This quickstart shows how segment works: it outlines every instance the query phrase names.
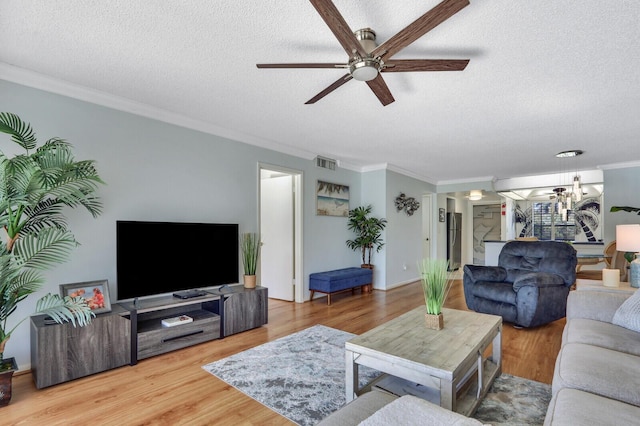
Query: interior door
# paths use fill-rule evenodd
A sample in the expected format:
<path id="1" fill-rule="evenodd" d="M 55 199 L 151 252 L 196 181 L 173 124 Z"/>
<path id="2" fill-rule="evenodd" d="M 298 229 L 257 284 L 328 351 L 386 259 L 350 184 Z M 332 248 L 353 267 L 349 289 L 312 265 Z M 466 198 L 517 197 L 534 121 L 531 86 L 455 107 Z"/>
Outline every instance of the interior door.
<path id="1" fill-rule="evenodd" d="M 294 301 L 294 205 L 293 176 L 286 174 L 272 174 L 264 173 L 261 178 L 261 189 L 260 194 L 261 236 L 262 240 L 260 268 L 260 285 L 268 288 L 269 297 L 290 301 Z"/>

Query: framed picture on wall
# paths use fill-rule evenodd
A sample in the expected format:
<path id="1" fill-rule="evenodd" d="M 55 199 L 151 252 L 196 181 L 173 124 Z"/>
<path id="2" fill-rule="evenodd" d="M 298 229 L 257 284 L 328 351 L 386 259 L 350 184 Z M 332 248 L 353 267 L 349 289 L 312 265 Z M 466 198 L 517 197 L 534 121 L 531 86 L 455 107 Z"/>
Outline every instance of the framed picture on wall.
<path id="1" fill-rule="evenodd" d="M 445 209 L 443 208 L 439 208 L 439 222 L 445 222 Z"/>
<path id="2" fill-rule="evenodd" d="M 349 186 L 322 181 L 318 179 L 316 188 L 317 210 L 317 216 L 332 216 L 347 217 L 349 210 L 349 198 L 350 200 Z"/>
<path id="3" fill-rule="evenodd" d="M 111 307 L 109 294 L 108 281 L 106 280 L 99 280 L 94 281 L 64 284 L 60 285 L 60 290 L 62 297 L 68 296 L 73 297 L 79 297 L 83 298 L 94 314 L 109 312 L 111 311 Z"/>

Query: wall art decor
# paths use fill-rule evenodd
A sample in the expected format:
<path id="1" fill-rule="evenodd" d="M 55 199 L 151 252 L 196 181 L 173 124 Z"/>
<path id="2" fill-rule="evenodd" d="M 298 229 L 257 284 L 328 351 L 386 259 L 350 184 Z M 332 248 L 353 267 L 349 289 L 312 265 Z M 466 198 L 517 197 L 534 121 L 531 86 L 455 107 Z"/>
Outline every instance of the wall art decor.
<path id="1" fill-rule="evenodd" d="M 340 184 L 331 183 L 319 180 L 318 179 L 316 188 L 317 204 L 317 215 L 322 216 L 332 216 L 347 217 L 349 210 L 349 201 L 350 195 L 349 190 L 349 186 Z"/>
<path id="2" fill-rule="evenodd" d="M 445 222 L 445 209 L 443 208 L 439 208 L 439 215 L 438 213 L 439 222 Z"/>
<path id="3" fill-rule="evenodd" d="M 602 202 L 601 197 L 589 197 L 575 203 L 569 212 L 567 222 L 562 222 L 558 213 L 554 213 L 555 205 L 552 201 L 545 202 L 517 201 L 515 208 L 515 229 L 517 237 L 529 237 L 534 236 L 545 241 L 551 239 L 551 221 L 555 223 L 555 240 L 582 242 L 596 242 L 602 240 L 602 228 L 600 224 L 602 220 L 601 209 Z"/>
<path id="4" fill-rule="evenodd" d="M 79 297 L 83 298 L 94 314 L 109 312 L 111 311 L 108 282 L 107 280 L 98 280 L 96 281 L 92 281 L 75 283 L 63 284 L 60 285 L 61 297 L 69 296 L 74 298 Z"/>
<path id="5" fill-rule="evenodd" d="M 395 200 L 395 204 L 397 211 L 401 211 L 404 209 L 408 216 L 413 216 L 414 212 L 418 210 L 421 204 L 413 197 L 407 197 L 404 193 L 400 193 L 400 194 Z"/>

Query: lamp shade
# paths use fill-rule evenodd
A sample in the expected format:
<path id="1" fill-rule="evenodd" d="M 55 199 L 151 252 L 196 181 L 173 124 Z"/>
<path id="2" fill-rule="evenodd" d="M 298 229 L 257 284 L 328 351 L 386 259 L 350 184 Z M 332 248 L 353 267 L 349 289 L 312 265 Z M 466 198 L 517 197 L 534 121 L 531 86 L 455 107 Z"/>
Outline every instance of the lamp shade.
<path id="1" fill-rule="evenodd" d="M 616 250 L 624 252 L 640 252 L 640 224 L 625 224 L 616 226 Z"/>

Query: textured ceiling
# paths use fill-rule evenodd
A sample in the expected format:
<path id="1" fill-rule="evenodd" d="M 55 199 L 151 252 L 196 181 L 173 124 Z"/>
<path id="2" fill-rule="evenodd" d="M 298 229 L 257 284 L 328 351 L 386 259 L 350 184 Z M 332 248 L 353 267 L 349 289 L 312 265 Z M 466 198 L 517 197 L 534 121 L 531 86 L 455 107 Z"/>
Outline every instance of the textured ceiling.
<path id="1" fill-rule="evenodd" d="M 143 0 L 79 1 L 3 0 L 0 4 L 0 77 L 28 85 L 33 72 L 51 78 L 43 81 L 68 83 L 87 96 L 104 93 L 133 102 L 121 104 L 154 111 L 156 115 L 238 140 L 308 157 L 323 155 L 362 170 L 386 164 L 393 169 L 434 182 L 525 176 L 559 171 L 555 152 L 581 148 L 580 168 L 595 168 L 640 162 L 640 3 L 630 0 L 528 0 L 472 0 L 470 5 L 399 53 L 394 58 L 471 59 L 463 72 L 384 73 L 384 78 L 397 101 L 383 108 L 366 84 L 352 80 L 314 105 L 303 104 L 346 72 L 330 69 L 258 70 L 254 64 L 274 62 L 347 62 L 345 52 L 308 0 L 268 0 L 256 1 L 219 0 L 167 1 Z M 438 0 L 370 1 L 333 0 L 352 30 L 371 26 L 381 43 L 436 5 Z"/>

